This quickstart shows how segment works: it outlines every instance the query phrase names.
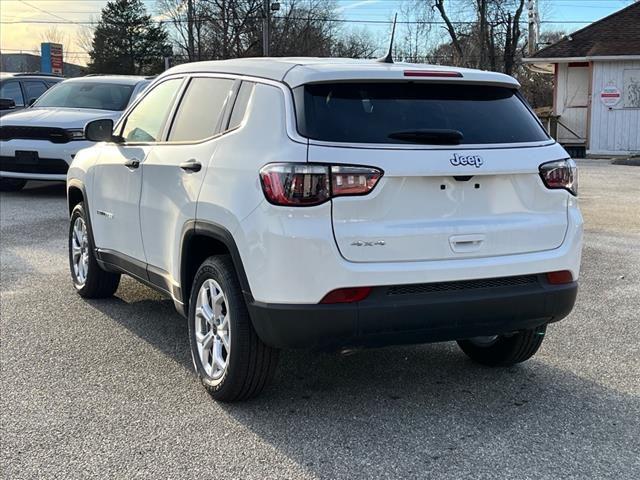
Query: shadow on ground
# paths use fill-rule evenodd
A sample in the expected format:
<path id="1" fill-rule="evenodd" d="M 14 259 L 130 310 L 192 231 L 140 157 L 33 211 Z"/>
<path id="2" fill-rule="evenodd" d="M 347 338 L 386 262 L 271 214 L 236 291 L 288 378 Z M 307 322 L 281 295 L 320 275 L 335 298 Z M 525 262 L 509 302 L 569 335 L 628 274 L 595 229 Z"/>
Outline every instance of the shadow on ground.
<path id="1" fill-rule="evenodd" d="M 391 478 L 421 476 L 438 471 L 448 478 L 460 478 L 475 471 L 473 478 L 508 477 L 510 472 L 520 472 L 516 477 L 634 478 L 640 470 L 638 442 L 640 399 L 610 389 L 539 359 L 506 369 L 489 369 L 472 364 L 453 343 L 365 350 L 350 356 L 302 351 L 283 352 L 275 381 L 259 398 L 244 403 L 221 406 L 228 416 L 313 475 L 323 478 Z M 171 300 L 162 300 L 148 289 L 124 287 L 116 298 L 89 303 L 192 373 L 185 320 L 174 311 Z M 215 412 L 217 405 L 211 400 L 196 406 L 204 412 Z M 580 463 L 590 458 L 590 472 L 584 472 Z M 548 330 L 553 337 L 555 325 Z"/>

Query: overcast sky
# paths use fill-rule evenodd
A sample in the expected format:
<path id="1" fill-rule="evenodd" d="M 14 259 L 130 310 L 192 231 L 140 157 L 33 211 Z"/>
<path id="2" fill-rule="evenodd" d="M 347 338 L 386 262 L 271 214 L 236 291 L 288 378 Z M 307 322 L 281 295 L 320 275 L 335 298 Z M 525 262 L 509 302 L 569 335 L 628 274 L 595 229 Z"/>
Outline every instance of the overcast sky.
<path id="1" fill-rule="evenodd" d="M 26 22 L 86 22 L 98 19 L 100 10 L 106 4 L 106 0 L 0 0 L 0 48 L 5 54 L 17 51 L 37 51 L 45 33 L 54 24 L 40 23 L 21 23 Z M 608 15 L 633 2 L 633 0 L 539 0 L 541 17 L 544 22 L 557 22 L 542 24 L 542 30 L 562 30 L 570 32 L 585 26 L 585 24 L 563 23 L 582 21 L 589 23 Z M 335 3 L 343 18 L 362 21 L 384 21 L 390 19 L 395 11 L 399 10 L 404 0 L 336 0 Z M 87 58 L 78 39 L 78 35 L 89 27 L 72 24 L 60 24 L 55 26 L 65 38 L 65 49 L 69 52 L 80 52 L 69 56 L 69 60 L 84 64 Z M 384 38 L 384 32 L 388 30 L 388 25 L 364 24 L 377 37 Z M 155 1 L 148 0 L 144 2 L 151 14 L 160 15 Z M 447 0 L 451 5 L 452 12 L 469 0 Z M 355 23 L 347 26 L 360 26 Z"/>

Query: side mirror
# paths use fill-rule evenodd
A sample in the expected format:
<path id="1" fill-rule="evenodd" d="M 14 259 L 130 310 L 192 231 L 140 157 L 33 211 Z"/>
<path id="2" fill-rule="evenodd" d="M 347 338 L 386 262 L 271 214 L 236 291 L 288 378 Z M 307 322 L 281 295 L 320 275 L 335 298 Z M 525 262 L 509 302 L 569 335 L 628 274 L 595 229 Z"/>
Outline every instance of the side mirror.
<path id="1" fill-rule="evenodd" d="M 16 105 L 15 106 L 15 102 L 13 99 L 1 98 L 0 101 L 0 110 L 10 110 L 15 109 Z"/>
<path id="2" fill-rule="evenodd" d="M 99 119 L 87 123 L 84 129 L 84 135 L 86 139 L 95 142 L 109 142 L 114 141 L 113 131 L 114 123 L 112 119 Z"/>

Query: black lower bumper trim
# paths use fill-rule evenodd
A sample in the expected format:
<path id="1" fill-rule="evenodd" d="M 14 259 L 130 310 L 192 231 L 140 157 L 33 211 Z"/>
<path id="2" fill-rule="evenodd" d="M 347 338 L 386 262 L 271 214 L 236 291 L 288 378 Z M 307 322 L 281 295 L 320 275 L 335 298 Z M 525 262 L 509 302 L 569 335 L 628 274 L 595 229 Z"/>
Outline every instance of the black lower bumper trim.
<path id="1" fill-rule="evenodd" d="M 574 305 L 578 286 L 576 282 L 563 285 L 551 285 L 539 274 L 537 281 L 512 285 L 461 290 L 432 291 L 402 295 L 389 294 L 391 287 L 377 287 L 367 299 L 358 303 L 330 305 L 318 304 L 306 305 L 270 304 L 249 301 L 249 309 L 254 326 L 260 338 L 268 345 L 280 348 L 330 348 L 424 343 L 453 340 L 506 333 L 530 328 L 560 320 L 570 313 Z"/>
<path id="2" fill-rule="evenodd" d="M 25 162 L 11 156 L 0 156 L 0 170 L 5 172 L 18 173 L 43 174 L 57 174 L 62 175 L 67 173 L 69 165 L 64 159 L 42 158 L 38 158 L 32 162 Z"/>

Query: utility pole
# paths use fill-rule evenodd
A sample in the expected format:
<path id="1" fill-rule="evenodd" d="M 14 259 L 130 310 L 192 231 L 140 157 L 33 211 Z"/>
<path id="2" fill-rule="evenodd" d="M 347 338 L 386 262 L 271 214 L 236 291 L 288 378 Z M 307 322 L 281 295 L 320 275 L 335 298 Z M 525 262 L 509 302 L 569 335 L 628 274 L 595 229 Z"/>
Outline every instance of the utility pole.
<path id="1" fill-rule="evenodd" d="M 262 14 L 263 44 L 263 56 L 268 57 L 270 54 L 270 40 L 271 18 L 271 11 L 278 11 L 280 8 L 280 3 L 276 1 L 272 2 L 271 0 L 263 0 Z"/>
<path id="2" fill-rule="evenodd" d="M 194 61 L 195 59 L 194 31 L 194 0 L 187 0 L 187 31 L 188 53 L 189 61 Z"/>
<path id="3" fill-rule="evenodd" d="M 263 22 L 263 56 L 268 57 L 269 55 L 270 34 L 271 14 L 270 6 L 271 0 L 263 0 L 263 10 L 262 14 Z"/>
<path id="4" fill-rule="evenodd" d="M 528 8 L 528 55 L 532 56 L 536 53 L 539 42 L 539 37 L 540 21 L 537 0 L 528 0 L 527 6 Z"/>

